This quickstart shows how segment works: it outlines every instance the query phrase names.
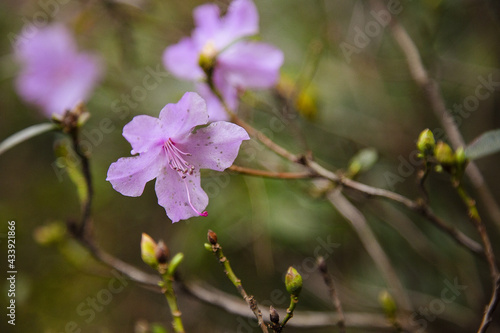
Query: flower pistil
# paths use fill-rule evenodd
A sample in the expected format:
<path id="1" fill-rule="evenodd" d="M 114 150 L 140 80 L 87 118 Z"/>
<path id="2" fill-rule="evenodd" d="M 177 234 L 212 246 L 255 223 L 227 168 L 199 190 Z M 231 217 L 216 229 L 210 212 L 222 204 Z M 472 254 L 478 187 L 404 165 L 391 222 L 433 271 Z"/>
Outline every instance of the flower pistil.
<path id="1" fill-rule="evenodd" d="M 168 162 L 170 166 L 173 170 L 178 172 L 182 179 L 186 178 L 187 174 L 192 175 L 194 171 L 194 166 L 189 164 L 182 156 L 191 156 L 191 154 L 184 152 L 177 148 L 170 138 L 164 143 L 163 148 L 165 152 L 169 162 Z"/>

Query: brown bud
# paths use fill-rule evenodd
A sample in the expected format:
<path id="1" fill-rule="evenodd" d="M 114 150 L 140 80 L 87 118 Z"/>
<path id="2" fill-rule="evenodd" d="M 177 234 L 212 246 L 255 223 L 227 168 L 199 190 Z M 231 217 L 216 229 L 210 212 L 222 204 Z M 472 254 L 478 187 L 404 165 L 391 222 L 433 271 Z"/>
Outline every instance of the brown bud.
<path id="1" fill-rule="evenodd" d="M 217 236 L 217 234 L 211 230 L 208 230 L 207 238 L 210 244 L 215 245 L 216 245 L 218 241 Z"/>
<path id="2" fill-rule="evenodd" d="M 280 323 L 279 322 L 279 315 L 276 309 L 271 305 L 270 308 L 270 321 L 276 324 Z"/>
<path id="3" fill-rule="evenodd" d="M 321 256 L 317 258 L 318 267 L 321 273 L 322 272 L 323 274 L 327 273 L 327 267 L 325 259 Z"/>
<path id="4" fill-rule="evenodd" d="M 169 250 L 165 243 L 161 240 L 160 240 L 157 245 L 155 251 L 155 257 L 157 261 L 160 264 L 166 264 L 169 258 Z"/>

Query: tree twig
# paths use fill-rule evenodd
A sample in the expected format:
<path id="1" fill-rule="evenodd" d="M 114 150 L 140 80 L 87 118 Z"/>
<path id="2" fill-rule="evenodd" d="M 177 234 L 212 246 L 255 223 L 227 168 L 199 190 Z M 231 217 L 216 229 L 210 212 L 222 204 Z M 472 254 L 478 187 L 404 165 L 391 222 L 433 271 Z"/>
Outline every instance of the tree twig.
<path id="1" fill-rule="evenodd" d="M 303 179 L 316 177 L 318 176 L 309 171 L 295 172 L 277 172 L 264 170 L 260 170 L 251 168 L 234 165 L 227 168 L 232 171 L 252 176 L 262 177 L 266 178 L 287 179 Z"/>
<path id="2" fill-rule="evenodd" d="M 407 311 L 412 311 L 413 307 L 409 298 L 388 257 L 371 230 L 363 214 L 346 199 L 342 194 L 339 189 L 335 189 L 327 193 L 327 198 L 331 203 L 352 225 L 356 231 L 365 249 L 372 259 L 385 280 L 388 288 L 393 290 L 396 300 L 400 307 Z"/>
<path id="3" fill-rule="evenodd" d="M 465 147 L 465 142 L 453 118 L 447 110 L 446 106 L 438 85 L 435 80 L 430 77 L 422 62 L 418 49 L 406 30 L 398 21 L 395 17 L 391 18 L 390 29 L 393 37 L 399 46 L 406 58 L 409 69 L 414 81 L 421 88 L 429 102 L 436 116 L 440 121 L 452 145 L 455 150 L 460 147 Z M 491 218 L 495 223 L 498 228 L 500 228 L 500 208 L 487 185 L 479 169 L 475 163 L 471 161 L 465 171 L 472 184 L 477 191 Z M 379 0 L 375 0 L 374 5 L 379 7 L 384 6 Z"/>
<path id="4" fill-rule="evenodd" d="M 477 209 L 475 201 L 466 192 L 461 183 L 458 183 L 456 187 L 457 192 L 467 208 L 469 217 L 471 221 L 476 228 L 483 242 L 485 255 L 488 261 L 492 282 L 492 288 L 491 297 L 478 330 L 478 333 L 485 333 L 492 321 L 492 317 L 498 303 L 498 299 L 500 296 L 500 290 L 499 286 L 500 276 L 492 246 L 488 234 Z"/>
<path id="5" fill-rule="evenodd" d="M 345 333 L 345 317 L 341 302 L 336 290 L 334 281 L 332 277 L 328 272 L 327 264 L 323 256 L 316 259 L 318 263 L 318 268 L 329 291 L 330 297 L 335 307 L 339 317 L 338 323 L 339 331 L 341 333 Z"/>
<path id="6" fill-rule="evenodd" d="M 435 215 L 430 207 L 423 202 L 414 201 L 397 193 L 363 184 L 347 178 L 342 178 L 336 174 L 324 168 L 316 162 L 309 159 L 305 159 L 305 164 L 321 176 L 347 188 L 350 188 L 364 194 L 375 197 L 385 198 L 398 203 L 417 213 L 431 222 L 440 229 L 452 237 L 458 244 L 463 246 L 475 254 L 483 255 L 483 250 L 482 246 L 460 231 L 444 222 L 444 221 Z"/>
<path id="7" fill-rule="evenodd" d="M 212 251 L 217 258 L 220 264 L 224 267 L 224 271 L 229 280 L 231 281 L 250 308 L 254 314 L 258 321 L 259 326 L 263 333 L 268 333 L 267 327 L 263 319 L 261 310 L 259 308 L 256 301 L 252 295 L 248 295 L 242 285 L 241 280 L 237 277 L 233 271 L 228 259 L 224 255 L 221 247 L 217 240 L 217 236 L 214 231 L 208 230 L 208 239 L 210 243 Z"/>

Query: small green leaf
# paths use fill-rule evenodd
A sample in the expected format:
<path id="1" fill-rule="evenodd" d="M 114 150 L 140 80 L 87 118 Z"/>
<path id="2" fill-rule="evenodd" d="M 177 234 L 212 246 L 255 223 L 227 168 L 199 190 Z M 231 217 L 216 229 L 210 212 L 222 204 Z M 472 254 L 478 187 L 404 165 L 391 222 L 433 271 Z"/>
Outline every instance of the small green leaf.
<path id="1" fill-rule="evenodd" d="M 372 148 L 366 148 L 359 151 L 351 160 L 349 164 L 348 171 L 348 176 L 353 177 L 360 173 L 368 171 L 376 162 L 378 158 L 378 154 L 376 150 Z"/>
<path id="2" fill-rule="evenodd" d="M 484 133 L 477 138 L 470 144 L 465 148 L 465 154 L 468 159 L 472 160 L 491 155 L 500 151 L 500 129 L 489 131 Z"/>
<path id="3" fill-rule="evenodd" d="M 57 129 L 59 125 L 52 123 L 43 123 L 28 127 L 14 134 L 7 138 L 2 142 L 0 144 L 0 156 L 6 151 L 21 143 L 41 134 Z"/>

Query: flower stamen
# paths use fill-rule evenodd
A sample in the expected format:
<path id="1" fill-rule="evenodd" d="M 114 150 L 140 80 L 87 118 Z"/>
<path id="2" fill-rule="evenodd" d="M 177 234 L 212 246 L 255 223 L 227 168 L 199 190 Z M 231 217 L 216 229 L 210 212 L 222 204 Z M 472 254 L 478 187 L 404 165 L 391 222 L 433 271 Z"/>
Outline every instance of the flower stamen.
<path id="1" fill-rule="evenodd" d="M 167 156 L 169 165 L 173 170 L 178 172 L 182 179 L 186 179 L 187 174 L 192 175 L 195 167 L 191 165 L 185 160 L 183 156 L 191 156 L 191 154 L 182 151 L 176 147 L 170 138 L 164 143 L 163 148 Z"/>

